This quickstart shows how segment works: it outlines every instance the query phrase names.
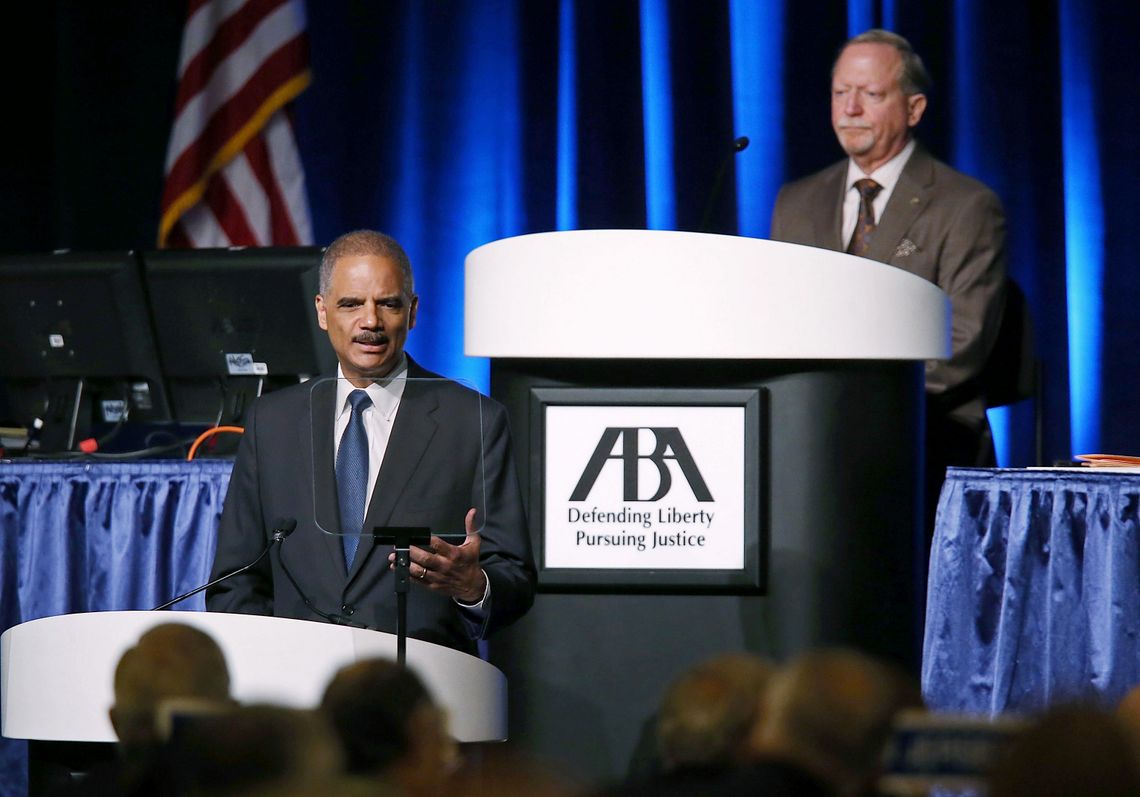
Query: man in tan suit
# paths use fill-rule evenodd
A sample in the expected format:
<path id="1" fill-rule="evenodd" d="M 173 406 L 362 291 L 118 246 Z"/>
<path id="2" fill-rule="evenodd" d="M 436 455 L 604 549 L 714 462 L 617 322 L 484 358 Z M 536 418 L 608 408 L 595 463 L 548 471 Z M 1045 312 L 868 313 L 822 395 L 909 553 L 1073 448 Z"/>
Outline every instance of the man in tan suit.
<path id="1" fill-rule="evenodd" d="M 952 308 L 952 354 L 950 360 L 928 362 L 926 368 L 928 505 L 936 499 L 947 465 L 993 465 L 994 453 L 979 380 L 1000 326 L 1006 266 L 1004 211 L 997 196 L 983 184 L 934 159 L 912 135 L 926 108 L 929 79 L 921 60 L 904 38 L 888 31 L 870 30 L 846 42 L 832 71 L 831 115 L 834 131 L 848 158 L 815 174 L 784 186 L 777 197 L 771 224 L 771 238 L 852 253 L 898 267 L 933 282 L 950 296 Z"/>

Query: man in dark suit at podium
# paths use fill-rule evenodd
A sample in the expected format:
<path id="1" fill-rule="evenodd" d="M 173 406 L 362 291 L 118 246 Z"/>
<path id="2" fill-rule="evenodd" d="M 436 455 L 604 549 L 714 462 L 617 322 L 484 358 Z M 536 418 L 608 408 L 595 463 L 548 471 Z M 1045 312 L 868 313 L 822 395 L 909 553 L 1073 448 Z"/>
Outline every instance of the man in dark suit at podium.
<path id="1" fill-rule="evenodd" d="M 504 408 L 473 391 L 424 370 L 403 352 L 418 309 L 410 263 L 397 241 L 377 232 L 356 231 L 337 238 L 324 253 L 315 312 L 339 359 L 337 379 L 299 385 L 262 396 L 248 414 L 220 524 L 213 578 L 253 561 L 268 542 L 279 519 L 296 520 L 296 530 L 280 544 L 269 560 L 208 590 L 207 607 L 214 611 L 267 614 L 356 625 L 392 632 L 397 629 L 391 546 L 375 544 L 370 532 L 377 527 L 424 527 L 468 536 L 450 541 L 433 535 L 429 546 L 411 548 L 408 635 L 473 653 L 475 641 L 524 614 L 533 602 L 536 577 Z"/>
<path id="2" fill-rule="evenodd" d="M 904 37 L 884 30 L 870 30 L 846 42 L 832 71 L 831 114 L 833 128 L 847 158 L 815 174 L 784 186 L 777 197 L 771 224 L 772 239 L 844 251 L 901 268 L 934 283 L 949 295 L 952 311 L 952 352 L 949 360 L 926 363 L 928 504 L 937 497 L 947 465 L 978 466 L 993 465 L 995 457 L 979 379 L 1000 327 L 1006 266 L 1005 221 L 1001 202 L 988 187 L 933 158 L 912 135 L 926 108 L 929 79 L 921 60 Z"/>

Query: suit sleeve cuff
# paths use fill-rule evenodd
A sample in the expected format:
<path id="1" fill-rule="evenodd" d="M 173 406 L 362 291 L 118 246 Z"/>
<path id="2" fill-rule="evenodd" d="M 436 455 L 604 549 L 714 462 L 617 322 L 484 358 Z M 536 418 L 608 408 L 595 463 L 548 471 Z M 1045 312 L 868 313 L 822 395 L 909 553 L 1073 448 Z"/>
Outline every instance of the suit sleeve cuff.
<path id="1" fill-rule="evenodd" d="M 490 583 L 485 570 L 481 570 L 484 578 L 485 588 L 482 598 L 477 603 L 466 603 L 459 600 L 455 599 L 457 605 L 466 610 L 476 612 L 483 614 L 485 610 L 484 607 L 489 605 L 490 593 Z"/>

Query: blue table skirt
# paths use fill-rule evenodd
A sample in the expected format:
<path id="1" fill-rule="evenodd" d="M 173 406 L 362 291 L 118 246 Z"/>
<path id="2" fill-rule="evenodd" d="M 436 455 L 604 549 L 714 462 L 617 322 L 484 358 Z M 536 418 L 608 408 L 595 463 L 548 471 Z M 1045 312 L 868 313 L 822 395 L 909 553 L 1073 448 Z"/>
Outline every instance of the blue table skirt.
<path id="1" fill-rule="evenodd" d="M 1140 680 L 1140 545 L 1138 538 L 1140 473 L 1106 473 L 1090 469 L 1030 470 L 951 469 L 940 497 L 930 565 L 922 674 L 923 694 L 931 707 L 939 710 L 988 713 L 1031 712 L 1061 701 L 1087 699 L 1111 705 Z"/>
<path id="2" fill-rule="evenodd" d="M 108 463 L 54 462 L 0 463 L 0 631 L 30 619 L 82 611 L 148 609 L 207 581 L 215 549 L 216 530 L 229 480 L 231 461 L 203 460 L 193 462 L 163 461 Z M 25 743 L 0 739 L 0 795 L 7 797 L 26 794 Z M 175 607 L 182 610 L 204 609 L 204 597 L 199 595 Z"/>

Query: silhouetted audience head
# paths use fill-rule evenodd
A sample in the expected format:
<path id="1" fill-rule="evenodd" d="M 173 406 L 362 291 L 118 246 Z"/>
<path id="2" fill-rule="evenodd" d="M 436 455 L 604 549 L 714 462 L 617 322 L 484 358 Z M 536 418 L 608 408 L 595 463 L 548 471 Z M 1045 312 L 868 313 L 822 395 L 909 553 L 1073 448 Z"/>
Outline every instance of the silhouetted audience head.
<path id="1" fill-rule="evenodd" d="M 194 714 L 181 718 L 176 724 L 168 746 L 168 757 L 165 762 L 170 781 L 170 793 L 185 797 L 209 797 L 244 794 L 252 790 L 289 786 L 294 789 L 306 788 L 307 784 L 326 782 L 342 774 L 344 760 L 340 746 L 325 717 L 318 712 L 267 705 L 250 705 L 214 713 Z"/>
<path id="2" fill-rule="evenodd" d="M 385 776 L 413 795 L 437 793 L 455 767 L 458 757 L 456 744 L 448 732 L 446 715 L 436 704 L 420 679 L 410 670 L 387 660 L 376 659 L 354 663 L 340 670 L 327 687 L 321 705 L 345 750 L 347 769 L 352 774 Z"/>
<path id="3" fill-rule="evenodd" d="M 909 681 L 891 666 L 852 650 L 827 649 L 804 653 L 779 670 L 771 680 L 752 744 L 756 756 L 789 762 L 810 774 L 837 794 L 858 794 L 869 788 L 879 774 L 883 753 L 891 733 L 892 719 L 901 707 L 913 704 L 915 691 L 908 686 Z"/>
<path id="4" fill-rule="evenodd" d="M 669 772 L 692 767 L 713 768 L 737 765 L 745 755 L 750 734 L 758 717 L 762 695 L 775 668 L 766 660 L 752 654 L 734 653 L 716 657 L 692 667 L 671 684 L 665 694 L 658 714 L 657 737 L 663 770 Z"/>
<path id="5" fill-rule="evenodd" d="M 1019 797 L 1026 794 L 1035 797 L 1075 797 L 1089 795 L 1112 797 L 1140 794 L 1140 759 L 1134 734 L 1117 718 L 1106 712 L 1087 707 L 1061 707 L 1049 711 L 1014 739 L 996 763 L 990 782 L 989 797 Z"/>
<path id="6" fill-rule="evenodd" d="M 1140 736 L 1140 686 L 1135 686 L 1125 694 L 1116 706 L 1116 717 L 1136 734 Z"/>
<path id="7" fill-rule="evenodd" d="M 127 750 L 153 745 L 157 740 L 156 713 L 162 702 L 174 699 L 190 699 L 230 705 L 229 674 L 222 651 L 209 635 L 188 625 L 168 623 L 156 626 L 144 633 L 135 646 L 127 650 L 120 659 L 114 675 L 114 704 L 110 710 L 111 721 L 122 746 Z"/>
<path id="8" fill-rule="evenodd" d="M 562 767 L 521 753 L 509 745 L 492 745 L 480 751 L 479 756 L 465 762 L 444 793 L 449 797 L 584 797 L 597 794 L 596 788 L 570 773 Z"/>
<path id="9" fill-rule="evenodd" d="M 299 783 L 276 783 L 243 791 L 240 797 L 405 797 L 404 793 L 394 785 L 382 783 L 374 780 L 343 775 L 315 778 Z"/>

